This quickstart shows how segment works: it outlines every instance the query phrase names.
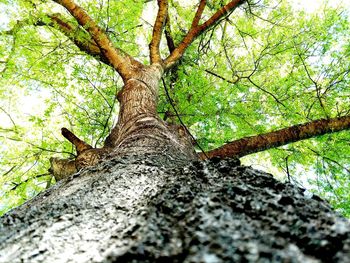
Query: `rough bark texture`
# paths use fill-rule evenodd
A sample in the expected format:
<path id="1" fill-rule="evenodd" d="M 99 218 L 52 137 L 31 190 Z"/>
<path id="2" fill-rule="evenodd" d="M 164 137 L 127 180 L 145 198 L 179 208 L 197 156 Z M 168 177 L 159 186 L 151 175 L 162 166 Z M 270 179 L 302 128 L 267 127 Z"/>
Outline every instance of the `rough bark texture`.
<path id="1" fill-rule="evenodd" d="M 224 160 L 216 159 L 190 163 L 186 166 L 171 156 L 147 154 L 143 156 L 127 156 L 102 163 L 65 179 L 27 203 L 3 216 L 0 221 L 0 262 L 304 262 L 350 262 L 350 222 L 336 214 L 327 203 L 299 188 L 276 181 L 271 175 L 246 167 L 240 166 L 237 159 Z"/>

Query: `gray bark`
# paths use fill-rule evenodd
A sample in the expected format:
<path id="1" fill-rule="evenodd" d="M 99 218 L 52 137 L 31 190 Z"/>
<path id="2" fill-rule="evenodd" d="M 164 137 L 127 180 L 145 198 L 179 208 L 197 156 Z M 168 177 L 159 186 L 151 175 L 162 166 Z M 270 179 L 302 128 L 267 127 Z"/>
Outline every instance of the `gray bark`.
<path id="1" fill-rule="evenodd" d="M 148 154 L 141 156 L 126 156 L 104 162 L 95 167 L 88 168 L 61 181 L 48 190 L 27 203 L 3 216 L 0 221 L 0 262 L 305 262 L 350 262 L 350 225 L 348 220 L 343 218 L 333 211 L 328 204 L 317 197 L 291 185 L 276 181 L 271 175 L 239 165 L 239 161 L 235 159 L 224 160 L 216 159 L 185 164 L 182 159 L 177 160 L 166 155 L 157 155 Z"/>

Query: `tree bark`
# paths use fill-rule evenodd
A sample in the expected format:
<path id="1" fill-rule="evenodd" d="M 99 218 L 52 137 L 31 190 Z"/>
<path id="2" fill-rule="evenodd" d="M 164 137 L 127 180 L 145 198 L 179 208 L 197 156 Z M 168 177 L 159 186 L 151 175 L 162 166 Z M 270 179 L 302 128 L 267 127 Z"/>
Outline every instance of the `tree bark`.
<path id="1" fill-rule="evenodd" d="M 6 214 L 0 220 L 0 262 L 203 262 L 349 262 L 350 248 L 350 228 L 349 221 L 341 217 L 331 209 L 327 203 L 299 188 L 276 181 L 271 175 L 241 166 L 237 159 L 201 161 L 185 164 L 177 162 L 167 153 L 119 157 L 89 168 L 61 181 L 51 188 L 30 201 Z"/>

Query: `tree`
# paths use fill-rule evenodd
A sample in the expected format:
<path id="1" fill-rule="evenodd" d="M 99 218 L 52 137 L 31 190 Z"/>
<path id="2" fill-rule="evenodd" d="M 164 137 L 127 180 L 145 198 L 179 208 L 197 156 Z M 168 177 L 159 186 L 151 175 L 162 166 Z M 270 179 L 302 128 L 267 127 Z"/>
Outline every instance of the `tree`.
<path id="1" fill-rule="evenodd" d="M 294 19 L 289 5 L 282 3 L 270 9 L 252 1 L 200 1 L 183 8 L 177 1 L 158 1 L 158 9 L 149 44 L 149 64 L 143 63 L 143 41 L 132 35 L 120 35 L 138 30 L 144 2 L 136 3 L 127 1 L 91 3 L 82 7 L 70 0 L 28 1 L 16 3 L 15 7 L 25 7 L 28 12 L 2 35 L 9 35 L 14 44 L 6 47 L 8 51 L 2 72 L 5 80 L 16 71 L 19 77 L 15 85 L 35 85 L 38 80 L 78 107 L 74 109 L 79 119 L 79 109 L 87 114 L 92 124 L 97 123 L 104 128 L 97 137 L 87 128 L 95 144 L 79 139 L 70 129 L 62 128 L 61 133 L 77 149 L 74 159 L 51 159 L 50 172 L 61 182 L 31 201 L 3 217 L 2 224 L 4 258 L 19 260 L 13 245 L 21 239 L 21 259 L 37 261 L 52 259 L 71 246 L 69 239 L 76 241 L 69 260 L 104 260 L 164 260 L 177 258 L 188 261 L 247 260 L 254 261 L 259 257 L 277 260 L 291 258 L 296 252 L 298 261 L 313 259 L 343 261 L 349 251 L 348 222 L 332 213 L 327 204 L 315 197 L 307 199 L 301 190 L 279 183 L 267 175 L 239 165 L 235 158 L 305 139 L 346 130 L 350 125 L 347 91 L 348 87 L 348 48 L 345 43 L 348 24 L 346 15 L 333 8 L 324 9 L 324 17 L 311 17 L 301 13 L 299 19 Z M 103 77 L 110 76 L 103 85 L 114 82 L 112 75 L 117 72 L 123 84 L 116 95 L 106 98 L 99 85 L 101 81 L 91 80 L 86 68 Z M 321 144 L 317 143 L 309 150 L 338 167 L 338 172 L 349 172 L 346 160 L 333 159 L 318 151 Z M 241 134 L 242 120 L 263 134 L 231 140 L 232 133 Z M 102 97 L 91 99 L 89 88 L 81 87 L 75 97 L 64 91 L 88 82 Z M 88 229 L 86 225 L 91 222 L 91 236 L 73 237 L 66 231 L 61 235 L 60 221 L 76 234 Z M 109 131 L 116 99 L 119 103 L 117 124 Z M 92 237 L 95 251 L 77 249 Z M 39 248 L 15 232 L 23 232 L 26 238 L 40 237 Z M 83 92 L 85 103 L 94 102 L 88 110 L 79 103 L 79 92 Z M 333 137 L 343 142 L 346 154 L 347 131 Z M 198 145 L 217 146 L 228 140 L 232 141 L 216 149 L 204 150 Z M 12 134 L 15 141 L 21 133 L 13 120 Z M 78 52 L 75 66 L 62 64 Z M 231 157 L 228 161 L 213 160 L 198 162 L 213 157 Z M 48 231 L 52 245 L 41 247 Z M 220 223 L 207 230 L 196 232 L 196 227 L 203 229 L 213 224 L 216 218 Z M 33 122 L 45 127 L 42 118 L 33 115 Z M 283 153 L 288 176 L 290 155 Z M 45 114 L 52 117 L 55 105 L 51 103 Z M 28 55 L 26 44 L 30 35 L 33 48 Z M 105 235 L 108 227 L 123 236 Z M 32 54 L 40 56 L 35 63 L 26 61 Z M 225 243 L 234 241 L 239 244 L 230 250 Z M 27 73 L 21 70 L 31 64 L 35 73 L 33 78 L 31 67 Z M 253 107 L 252 116 L 247 117 L 246 106 Z M 198 140 L 193 137 L 184 122 L 191 127 Z M 258 238 L 252 229 L 259 229 L 263 233 Z M 55 73 L 55 79 L 49 79 L 46 71 Z M 202 153 L 196 154 L 193 144 L 202 149 Z M 73 76 L 76 83 L 68 81 L 66 74 Z M 288 118 L 293 125 L 283 129 Z M 5 175 L 15 170 L 17 165 L 12 165 Z M 45 144 L 37 147 L 42 150 L 48 149 Z M 242 57 L 252 57 L 251 64 Z M 283 245 L 278 245 L 272 238 L 278 239 Z M 227 226 L 228 236 L 221 230 Z M 126 14 L 118 18 L 117 11 Z M 100 101 L 108 105 L 106 111 Z M 200 115 L 208 117 L 204 123 Z M 36 48 L 38 41 L 45 44 Z M 272 118 L 274 111 L 280 115 Z M 103 144 L 96 148 L 105 136 Z M 192 102 L 201 98 L 197 105 Z M 264 128 L 265 123 L 273 124 Z"/>
<path id="2" fill-rule="evenodd" d="M 203 33 L 189 46 L 176 67 L 169 70 L 162 76 L 167 92 L 160 90 L 157 110 L 161 118 L 169 123 L 187 126 L 196 139 L 196 147 L 208 152 L 206 156 L 242 156 L 255 152 L 266 150 L 246 163 L 251 164 L 263 159 L 269 161 L 295 183 L 300 177 L 305 184 L 305 170 L 317 175 L 310 178 L 318 193 L 326 197 L 345 214 L 349 214 L 348 197 L 349 150 L 348 145 L 348 132 L 333 133 L 348 127 L 348 89 L 347 14 L 344 10 L 327 6 L 314 14 L 293 11 L 293 7 L 285 3 L 269 7 L 264 4 L 251 3 L 235 11 L 236 16 L 229 16 Z M 0 110 L 3 121 L 0 138 L 2 143 L 1 174 L 2 198 L 7 205 L 0 207 L 2 213 L 34 196 L 39 192 L 51 185 L 52 177 L 47 171 L 51 154 L 60 153 L 70 158 L 77 156 L 69 144 L 61 140 L 58 125 L 67 126 L 95 147 L 103 147 L 103 140 L 114 125 L 118 110 L 115 94 L 120 91 L 122 84 L 106 59 L 100 54 L 96 43 L 91 37 L 74 19 L 50 2 L 22 1 L 18 3 L 11 2 L 2 9 L 9 22 L 2 32 L 2 102 Z M 85 7 L 95 16 L 112 42 L 147 63 L 145 43 L 151 38 L 152 27 L 142 20 L 143 2 L 125 10 L 126 1 L 115 4 L 101 2 L 98 6 Z M 165 39 L 160 46 L 163 57 L 181 43 L 191 25 L 188 19 L 195 4 L 184 7 L 175 2 L 170 5 L 171 14 L 165 27 Z M 41 106 L 46 108 L 20 115 L 15 109 L 33 99 L 32 94 L 43 97 Z M 208 2 L 200 22 L 207 20 L 221 5 Z M 326 135 L 306 142 L 290 144 L 281 148 L 274 147 L 326 133 Z M 124 16 L 112 18 L 109 14 L 115 10 L 124 10 Z M 151 1 L 146 1 L 145 7 L 152 5 Z M 251 136 L 272 132 L 266 136 Z M 218 151 L 214 149 L 226 145 Z M 23 19 L 17 19 L 19 13 Z"/>

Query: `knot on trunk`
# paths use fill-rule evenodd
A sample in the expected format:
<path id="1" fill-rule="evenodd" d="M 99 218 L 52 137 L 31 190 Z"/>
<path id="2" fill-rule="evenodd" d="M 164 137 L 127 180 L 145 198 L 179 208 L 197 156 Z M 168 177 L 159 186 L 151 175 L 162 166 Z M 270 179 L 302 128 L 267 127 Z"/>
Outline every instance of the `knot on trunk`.
<path id="1" fill-rule="evenodd" d="M 84 168 L 96 165 L 110 152 L 110 148 L 94 148 L 90 145 L 80 139 L 70 131 L 66 128 L 62 128 L 61 131 L 63 136 L 76 146 L 77 156 L 75 159 L 70 159 L 50 158 L 50 167 L 49 172 L 54 176 L 57 181 L 64 179 Z"/>

